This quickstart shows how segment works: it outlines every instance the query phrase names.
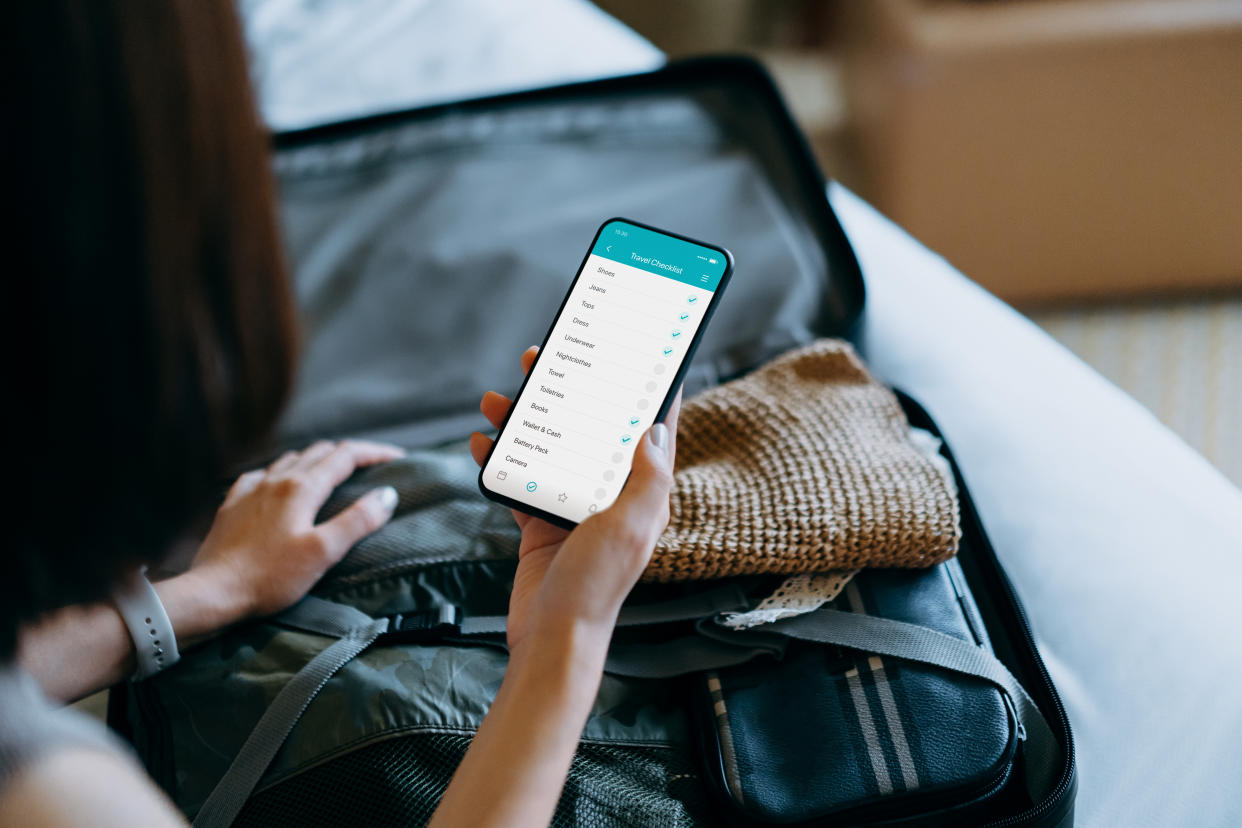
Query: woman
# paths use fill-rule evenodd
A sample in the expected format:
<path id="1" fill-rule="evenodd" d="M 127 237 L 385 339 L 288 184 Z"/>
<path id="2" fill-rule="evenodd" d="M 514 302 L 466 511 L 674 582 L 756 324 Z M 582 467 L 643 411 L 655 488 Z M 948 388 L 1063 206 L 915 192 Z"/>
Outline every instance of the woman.
<path id="1" fill-rule="evenodd" d="M 132 675 L 140 658 L 114 597 L 180 538 L 220 491 L 216 484 L 247 454 L 260 449 L 291 384 L 296 340 L 291 293 L 280 250 L 265 135 L 254 110 L 238 21 L 228 0 L 131 0 L 125 2 L 26 0 L 8 7 L 10 78 L 18 81 L 4 138 L 18 208 L 4 241 L 12 266 L 6 301 L 13 431 L 11 477 L 18 485 L 0 584 L 0 825 L 178 825 L 182 818 L 127 754 L 70 711 L 55 710 L 47 699 L 70 700 Z M 632 476 L 615 505 L 570 533 L 518 514 L 522 536 L 508 630 L 511 660 L 498 696 L 438 809 L 435 824 L 537 824 L 549 821 L 597 687 L 616 614 L 667 522 L 676 409 L 667 426 L 655 425 L 637 448 Z M 355 542 L 391 518 L 396 492 L 379 488 L 328 522 L 315 525 L 315 516 L 333 488 L 360 466 L 392 460 L 401 449 L 369 442 L 318 443 L 235 480 L 186 572 L 154 586 L 182 648 L 243 620 L 276 612 L 297 601 Z M 481 409 L 497 425 L 511 403 L 489 392 Z M 475 433 L 470 450 L 481 461 L 490 443 Z"/>

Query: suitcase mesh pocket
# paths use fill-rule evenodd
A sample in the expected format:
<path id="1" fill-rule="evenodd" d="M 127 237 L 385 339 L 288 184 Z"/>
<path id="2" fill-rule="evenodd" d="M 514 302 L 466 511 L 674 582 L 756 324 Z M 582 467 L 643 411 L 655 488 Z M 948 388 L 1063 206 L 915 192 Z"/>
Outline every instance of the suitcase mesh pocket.
<path id="1" fill-rule="evenodd" d="M 369 745 L 305 771 L 254 796 L 239 815 L 235 826 L 297 825 L 303 828 L 346 825 L 403 826 L 423 824 L 428 820 L 469 745 L 471 737 L 457 734 L 417 734 L 392 738 Z M 617 826 L 642 825 L 687 826 L 707 823 L 707 801 L 700 776 L 688 755 L 673 748 L 583 743 L 575 756 L 552 826 Z"/>

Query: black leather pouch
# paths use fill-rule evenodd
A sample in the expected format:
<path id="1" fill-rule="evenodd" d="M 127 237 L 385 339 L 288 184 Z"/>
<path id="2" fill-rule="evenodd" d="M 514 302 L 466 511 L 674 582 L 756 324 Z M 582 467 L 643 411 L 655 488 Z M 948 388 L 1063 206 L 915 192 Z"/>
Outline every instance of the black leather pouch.
<path id="1" fill-rule="evenodd" d="M 790 648 L 779 662 L 762 660 L 706 674 L 707 714 L 701 731 L 715 784 L 733 822 L 780 824 L 975 824 L 1013 808 L 1008 799 L 1019 753 L 1019 729 L 1014 711 L 1003 691 L 983 680 L 920 664 L 854 651 L 805 643 Z M 834 602 L 835 608 L 918 624 L 990 649 L 989 640 L 957 559 L 928 570 L 872 570 L 860 573 Z"/>

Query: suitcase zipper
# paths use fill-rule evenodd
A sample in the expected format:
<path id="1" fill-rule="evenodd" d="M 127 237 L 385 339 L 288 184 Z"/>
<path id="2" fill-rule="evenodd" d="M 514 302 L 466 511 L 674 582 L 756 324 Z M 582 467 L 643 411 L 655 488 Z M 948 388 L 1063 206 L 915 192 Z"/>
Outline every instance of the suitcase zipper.
<path id="1" fill-rule="evenodd" d="M 1031 661 L 1036 679 L 1041 683 L 1046 695 L 1051 701 L 1055 715 L 1055 729 L 1066 751 L 1066 760 L 1061 777 L 1050 793 L 1041 801 L 1022 813 L 988 823 L 989 828 L 1011 828 L 1015 826 L 1034 824 L 1061 805 L 1067 793 L 1074 784 L 1075 748 L 1068 724 L 1068 715 L 1038 650 L 1028 615 L 1007 573 L 1002 569 L 990 540 L 985 531 L 961 471 L 943 436 L 920 407 L 920 411 L 931 425 L 933 431 L 941 440 L 954 471 L 963 508 L 963 518 L 969 520 L 979 541 L 980 551 L 987 555 L 990 572 L 999 583 L 1005 600 L 1017 619 L 1022 642 L 1034 657 Z"/>
<path id="2" fill-rule="evenodd" d="M 1035 661 L 1037 675 L 1054 706 L 1060 736 L 1066 749 L 1065 770 L 1057 784 L 1045 799 L 1025 812 L 990 823 L 991 828 L 1003 828 L 1034 823 L 1059 806 L 1073 783 L 1076 761 L 1075 748 L 1068 724 L 1068 715 L 1042 659 L 1037 657 Z M 1016 612 L 1026 645 L 1038 656 L 1032 628 L 1025 609 L 1018 599 L 1016 592 L 1006 573 L 997 569 L 1009 604 Z M 971 503 L 972 518 L 979 521 Z M 994 558 L 995 554 L 988 541 L 988 551 Z"/>
<path id="3" fill-rule="evenodd" d="M 1005 600 L 1017 619 L 1021 642 L 1033 656 L 1030 660 L 1034 676 L 1041 684 L 1052 705 L 1056 721 L 1049 723 L 1060 739 L 1066 753 L 1062 775 L 1055 786 L 1044 799 L 1023 812 L 988 823 L 989 828 L 1008 828 L 1035 824 L 1056 809 L 1063 806 L 1067 795 L 1075 785 L 1076 752 L 1066 710 L 1038 650 L 1028 614 L 1007 574 L 1001 566 L 974 503 L 963 474 L 943 434 L 926 410 L 914 399 L 898 389 L 894 390 L 911 424 L 927 429 L 940 439 L 944 453 L 953 470 L 959 493 L 963 522 L 969 521 L 979 544 L 979 558 L 987 560 L 986 574 L 996 581 Z"/>

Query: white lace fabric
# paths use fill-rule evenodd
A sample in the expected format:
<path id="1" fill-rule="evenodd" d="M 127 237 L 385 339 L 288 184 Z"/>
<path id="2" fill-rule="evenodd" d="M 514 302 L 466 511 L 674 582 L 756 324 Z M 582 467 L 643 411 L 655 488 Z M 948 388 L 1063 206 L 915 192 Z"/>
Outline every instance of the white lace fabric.
<path id="1" fill-rule="evenodd" d="M 778 588 L 750 611 L 723 613 L 718 620 L 722 625 L 731 629 L 745 629 L 810 612 L 835 598 L 845 587 L 859 570 L 841 570 L 822 573 L 804 573 L 787 577 Z"/>

